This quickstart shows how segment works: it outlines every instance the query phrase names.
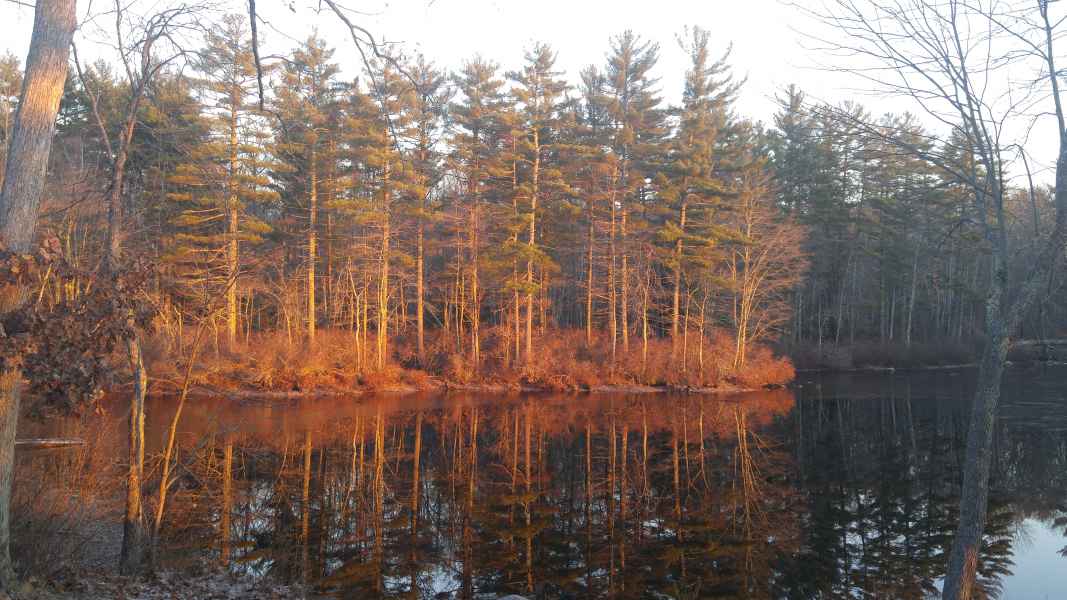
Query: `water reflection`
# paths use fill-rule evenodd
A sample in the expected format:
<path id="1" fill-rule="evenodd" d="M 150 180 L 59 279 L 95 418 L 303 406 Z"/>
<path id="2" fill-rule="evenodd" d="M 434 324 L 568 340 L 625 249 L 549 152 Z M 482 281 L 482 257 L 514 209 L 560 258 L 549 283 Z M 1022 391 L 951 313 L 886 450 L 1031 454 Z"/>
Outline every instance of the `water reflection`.
<path id="1" fill-rule="evenodd" d="M 298 406 L 204 401 L 186 408 L 178 483 L 164 530 L 166 560 L 177 564 L 208 553 L 233 571 L 308 583 L 325 594 L 471 598 L 481 593 L 537 595 L 547 597 L 641 597 L 656 592 L 676 597 L 839 597 L 922 598 L 935 592 L 955 525 L 969 383 L 966 377 L 939 374 L 921 377 L 826 378 L 801 387 L 730 398 L 674 397 L 468 397 L 319 401 Z M 1045 385 L 1018 375 L 1006 385 L 1006 402 L 997 435 L 989 522 L 979 564 L 982 596 L 1028 597 L 1012 583 L 1017 561 L 1025 562 L 1028 573 L 1067 566 L 1061 549 L 1027 543 L 1023 531 L 1053 532 L 1067 546 L 1067 409 L 1057 402 L 1067 386 Z M 149 412 L 158 428 L 148 439 L 161 439 L 168 404 L 158 401 Z"/>

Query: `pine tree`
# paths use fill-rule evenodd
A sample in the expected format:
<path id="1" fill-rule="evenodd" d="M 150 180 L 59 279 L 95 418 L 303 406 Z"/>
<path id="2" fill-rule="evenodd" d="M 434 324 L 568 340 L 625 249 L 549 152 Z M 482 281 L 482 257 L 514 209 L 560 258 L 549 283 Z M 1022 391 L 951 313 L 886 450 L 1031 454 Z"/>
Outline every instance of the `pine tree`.
<path id="1" fill-rule="evenodd" d="M 403 109 L 411 92 L 410 80 L 389 64 L 371 66 L 376 71 L 368 74 L 370 82 L 369 101 L 358 104 L 361 126 L 358 160 L 368 172 L 368 184 L 371 190 L 368 217 L 377 226 L 379 233 L 376 254 L 378 276 L 376 288 L 376 344 L 375 361 L 378 369 L 384 368 L 389 360 L 390 267 L 400 256 L 396 249 L 394 213 L 397 209 L 395 202 L 402 190 L 411 188 L 412 169 L 405 168 L 399 132 L 408 131 L 410 112 Z"/>
<path id="2" fill-rule="evenodd" d="M 581 72 L 580 102 L 575 120 L 575 147 L 577 152 L 571 182 L 580 201 L 584 206 L 585 250 L 585 325 L 586 343 L 591 346 L 593 337 L 598 255 L 597 246 L 598 223 L 601 213 L 613 197 L 615 164 L 613 155 L 606 150 L 610 144 L 611 123 L 604 94 L 605 86 L 604 76 L 595 66 L 589 66 Z M 615 323 L 616 313 L 613 308 L 610 314 L 611 329 L 614 333 L 617 329 Z"/>
<path id="3" fill-rule="evenodd" d="M 677 351 L 681 319 L 681 294 L 687 270 L 697 270 L 698 274 L 707 273 L 713 260 L 708 254 L 720 239 L 728 235 L 717 223 L 724 196 L 731 195 L 731 178 L 743 153 L 735 141 L 732 107 L 742 83 L 733 79 L 728 67 L 729 49 L 717 61 L 710 58 L 710 31 L 695 27 L 686 31 L 679 41 L 690 57 L 691 65 L 687 72 L 681 107 L 678 112 L 679 127 L 669 146 L 669 181 L 662 187 L 663 208 L 669 209 L 658 232 L 658 239 L 669 247 L 664 261 L 670 270 L 673 288 L 670 313 L 672 348 Z"/>
<path id="4" fill-rule="evenodd" d="M 646 179 L 655 175 L 661 155 L 661 145 L 666 134 L 665 116 L 657 90 L 658 79 L 651 76 L 658 59 L 659 45 L 642 39 L 636 34 L 628 30 L 611 39 L 611 47 L 604 73 L 605 88 L 602 94 L 611 123 L 610 146 L 615 157 L 616 170 L 613 175 L 612 196 L 609 200 L 611 257 L 609 277 L 612 313 L 619 312 L 618 330 L 621 334 L 624 352 L 629 352 L 630 320 L 629 316 L 631 243 L 629 230 L 635 226 L 629 222 L 632 215 L 639 217 L 645 203 L 655 201 Z M 613 328 L 613 354 L 615 347 L 615 333 Z"/>
<path id="5" fill-rule="evenodd" d="M 338 72 L 338 66 L 330 62 L 334 51 L 327 48 L 324 40 L 312 35 L 293 55 L 292 60 L 285 63 L 276 95 L 275 109 L 279 116 L 276 135 L 282 159 L 288 163 L 289 170 L 281 180 L 283 197 L 289 210 L 304 213 L 306 225 L 306 254 L 303 262 L 306 273 L 306 324 L 309 343 L 314 343 L 318 320 L 317 271 L 319 258 L 320 182 L 325 163 L 323 153 L 328 154 L 331 116 L 336 109 L 336 84 L 334 78 Z"/>
<path id="6" fill-rule="evenodd" d="M 508 191 L 503 187 L 507 179 L 507 161 L 505 157 L 509 131 L 506 113 L 508 106 L 503 90 L 504 82 L 498 75 L 499 66 L 477 56 L 465 63 L 461 71 L 453 76 L 454 83 L 462 96 L 451 108 L 454 126 L 451 142 L 453 150 L 450 160 L 452 167 L 459 175 L 460 214 L 466 217 L 461 226 L 467 254 L 465 259 L 471 306 L 469 313 L 470 327 L 470 357 L 475 370 L 481 362 L 481 327 L 482 299 L 486 288 L 483 276 L 483 249 L 488 241 L 486 233 L 490 230 L 489 217 L 492 213 L 485 210 L 486 201 L 499 201 Z"/>
<path id="7" fill-rule="evenodd" d="M 232 345 L 237 341 L 240 261 L 239 243 L 257 243 L 269 227 L 248 209 L 249 205 L 274 201 L 278 195 L 268 187 L 262 141 L 261 120 L 248 103 L 256 84 L 256 71 L 243 17 L 232 15 L 224 19 L 222 29 L 209 31 L 197 67 L 202 76 L 199 82 L 208 112 L 212 141 L 191 150 L 190 161 L 178 167 L 171 181 L 182 184 L 183 189 L 172 193 L 170 198 L 192 204 L 176 220 L 182 230 L 182 242 L 176 250 L 183 259 L 204 265 L 201 269 L 221 283 L 226 299 L 226 329 L 228 342 Z"/>
<path id="8" fill-rule="evenodd" d="M 409 89 L 402 93 L 400 110 L 404 112 L 399 119 L 405 127 L 396 127 L 400 143 L 406 155 L 405 168 L 410 170 L 403 195 L 408 208 L 407 212 L 415 224 L 416 329 L 419 365 L 425 365 L 425 326 L 424 317 L 426 298 L 426 230 L 437 218 L 433 195 L 444 174 L 441 143 L 445 128 L 446 109 L 452 93 L 445 75 L 420 55 L 409 68 Z"/>
<path id="9" fill-rule="evenodd" d="M 517 190 L 520 202 L 525 204 L 525 212 L 521 215 L 527 227 L 527 242 L 523 250 L 526 266 L 526 277 L 523 291 L 525 296 L 525 361 L 530 362 L 533 352 L 534 295 L 539 289 L 534 277 L 535 265 L 543 272 L 551 266 L 550 258 L 539 246 L 537 240 L 539 215 L 544 211 L 545 203 L 565 192 L 568 187 L 562 176 L 558 144 L 561 140 L 563 125 L 563 96 L 568 86 L 560 77 L 561 73 L 555 70 L 556 55 L 548 45 L 539 43 L 526 53 L 526 63 L 521 71 L 512 72 L 507 75 L 515 84 L 512 91 L 518 103 L 522 134 L 517 149 L 518 164 L 522 167 Z"/>

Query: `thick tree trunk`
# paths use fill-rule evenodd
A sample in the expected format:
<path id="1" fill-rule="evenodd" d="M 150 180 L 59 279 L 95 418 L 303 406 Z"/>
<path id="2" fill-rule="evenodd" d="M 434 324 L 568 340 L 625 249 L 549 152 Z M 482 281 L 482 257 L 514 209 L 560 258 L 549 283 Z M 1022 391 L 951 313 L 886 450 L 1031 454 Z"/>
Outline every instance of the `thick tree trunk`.
<path id="1" fill-rule="evenodd" d="M 9 144 L 2 190 L 0 194 L 0 236 L 8 249 L 21 252 L 28 250 L 33 241 L 56 118 L 66 79 L 68 64 L 68 53 L 75 26 L 75 0 L 43 0 L 36 3 L 34 27 L 19 104 Z"/>
<path id="2" fill-rule="evenodd" d="M 28 252 L 34 240 L 39 208 L 54 130 L 54 126 L 67 75 L 68 53 L 75 27 L 76 2 L 72 0 L 39 0 L 35 5 L 34 25 L 19 104 L 9 144 L 3 183 L 0 193 L 0 240 L 7 249 L 18 252 Z M 2 368 L 0 372 L 0 589 L 11 589 L 15 580 L 9 549 L 10 501 L 14 467 L 14 446 L 20 402 L 19 393 L 21 373 L 18 369 Z M 8 312 L 21 304 L 28 292 L 22 286 L 0 291 L 0 312 Z"/>

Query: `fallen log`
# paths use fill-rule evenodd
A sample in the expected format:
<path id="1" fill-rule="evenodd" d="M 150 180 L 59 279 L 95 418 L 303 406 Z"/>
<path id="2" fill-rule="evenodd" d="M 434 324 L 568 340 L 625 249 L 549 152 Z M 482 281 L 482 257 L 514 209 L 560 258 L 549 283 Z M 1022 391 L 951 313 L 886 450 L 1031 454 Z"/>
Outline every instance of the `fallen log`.
<path id="1" fill-rule="evenodd" d="M 15 444 L 17 449 L 39 449 L 60 448 L 78 446 L 83 446 L 86 442 L 80 439 L 54 438 L 36 438 L 32 439 L 26 439 L 16 440 Z"/>

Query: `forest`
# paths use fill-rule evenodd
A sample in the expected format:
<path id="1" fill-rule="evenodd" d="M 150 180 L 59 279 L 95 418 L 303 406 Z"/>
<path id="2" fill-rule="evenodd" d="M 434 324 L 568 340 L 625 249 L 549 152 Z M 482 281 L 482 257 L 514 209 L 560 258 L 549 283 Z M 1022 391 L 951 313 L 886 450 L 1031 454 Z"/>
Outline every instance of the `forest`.
<path id="1" fill-rule="evenodd" d="M 163 48 L 167 33 L 194 15 L 161 13 L 144 25 L 119 24 L 130 45 L 123 56 L 81 65 L 76 52 L 61 102 L 41 218 L 42 235 L 57 239 L 64 259 L 83 273 L 67 278 L 48 272 L 35 284 L 42 306 L 77 299 L 109 258 L 129 257 L 153 269 L 138 290 L 153 313 L 145 334 L 150 363 L 169 364 L 188 354 L 200 326 L 217 368 L 202 378 L 215 384 L 273 388 L 418 382 L 417 371 L 460 383 L 485 380 L 571 386 L 621 382 L 694 385 L 783 383 L 791 379 L 788 356 L 808 366 L 970 363 L 982 328 L 981 290 L 990 272 L 967 215 L 966 190 L 931 163 L 901 154 L 885 137 L 904 135 L 960 162 L 970 160 L 960 139 L 939 139 L 910 114 L 873 116 L 857 104 L 820 106 L 794 87 L 783 88 L 773 124 L 746 119 L 735 98 L 744 81 L 731 71 L 729 48 L 697 26 L 678 33 L 690 60 L 680 106 L 663 103 L 657 77 L 658 43 L 628 30 L 606 41 L 604 63 L 587 67 L 576 82 L 563 78 L 550 45 L 536 43 L 523 57 L 473 58 L 460 65 L 437 65 L 426 56 L 375 59 L 354 80 L 342 80 L 329 42 L 314 36 L 258 71 L 245 16 L 226 16 L 193 48 Z M 1020 265 L 1032 259 L 1032 231 L 1048 227 L 1049 194 L 1038 187 L 1036 195 L 1013 191 L 1010 208 Z M 4 123 L 11 124 L 20 85 L 19 60 L 10 55 L 3 60 Z M 1052 303 L 1035 309 L 1025 325 L 1035 338 L 1055 332 L 1063 318 Z"/>
<path id="2" fill-rule="evenodd" d="M 529 42 L 519 57 L 492 49 L 450 65 L 422 47 L 384 43 L 360 11 L 326 0 L 315 10 L 351 35 L 290 37 L 248 6 L 166 2 L 77 8 L 75 0 L 36 0 L 29 52 L 0 56 L 0 598 L 23 578 L 69 562 L 33 558 L 44 540 L 98 540 L 109 523 L 117 576 L 98 594 L 126 598 L 136 583 L 191 575 L 207 561 L 228 581 L 274 582 L 277 596 L 314 593 L 433 596 L 448 579 L 456 598 L 488 592 L 554 596 L 724 595 L 820 597 L 823 592 L 986 598 L 1011 581 L 1012 524 L 1065 519 L 1053 499 L 1027 510 L 1001 496 L 1011 453 L 999 415 L 1018 414 L 1019 393 L 1001 408 L 1001 381 L 1033 368 L 1034 405 L 1055 416 L 1056 356 L 1067 321 L 1061 293 L 1067 247 L 1067 127 L 1056 48 L 1067 20 L 1051 0 L 996 2 L 953 0 L 828 0 L 819 8 L 791 4 L 832 73 L 849 75 L 907 107 L 895 113 L 866 106 L 847 93 L 826 101 L 782 80 L 769 120 L 743 101 L 747 81 L 725 30 L 683 23 L 669 40 L 626 28 L 602 40 L 599 61 L 571 73 L 550 40 Z M 949 399 L 974 399 L 959 414 L 934 411 L 931 442 L 918 444 L 910 385 L 951 381 Z M 867 452 L 900 488 L 868 492 L 911 507 L 875 507 L 861 490 L 875 475 L 851 456 Z M 788 508 L 829 523 L 842 544 L 811 523 L 778 524 L 767 515 Z M 874 408 L 853 409 L 852 400 L 872 396 L 863 379 L 833 380 L 841 372 L 879 374 Z M 888 528 L 922 537 L 922 555 L 899 556 Z M 1057 154 L 1039 148 L 1029 136 L 1055 126 Z M 815 461 L 840 469 L 830 487 L 808 472 Z M 821 547 L 833 549 L 811 574 L 800 565 Z M 320 401 L 330 402 L 332 421 L 309 423 Z M 662 59 L 668 45 L 687 57 L 681 69 Z M 898 372 L 908 379 L 908 400 L 897 402 Z M 420 570 L 420 559 L 433 556 L 441 573 Z M 870 571 L 910 567 L 907 579 Z M 407 398 L 388 416 L 383 398 Z M 1063 452 L 1053 431 L 1042 442 Z M 241 417 L 218 429 L 230 409 Z"/>

